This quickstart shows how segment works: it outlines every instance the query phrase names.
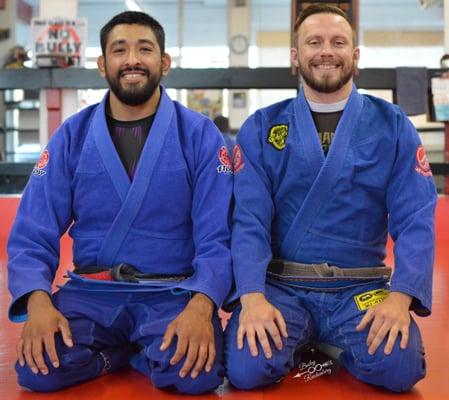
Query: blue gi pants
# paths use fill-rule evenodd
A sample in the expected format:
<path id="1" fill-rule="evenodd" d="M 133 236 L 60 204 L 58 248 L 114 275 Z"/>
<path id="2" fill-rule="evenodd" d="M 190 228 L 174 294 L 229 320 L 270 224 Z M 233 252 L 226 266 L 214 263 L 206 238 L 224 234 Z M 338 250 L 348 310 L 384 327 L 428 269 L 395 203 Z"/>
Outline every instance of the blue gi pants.
<path id="1" fill-rule="evenodd" d="M 215 339 L 217 357 L 212 370 L 208 373 L 202 371 L 197 378 L 193 379 L 188 375 L 182 379 L 178 375 L 185 358 L 172 367 L 168 362 L 175 352 L 177 340 L 173 341 L 169 349 L 163 352 L 159 350 L 167 325 L 183 310 L 190 298 L 190 293 L 186 291 L 176 295 L 167 290 L 156 292 L 121 292 L 117 291 L 99 292 L 72 290 L 63 287 L 53 297 L 54 305 L 68 318 L 75 346 L 70 349 L 64 345 L 60 334 L 56 334 L 56 343 L 60 364 L 60 368 L 54 368 L 46 357 L 49 375 L 34 374 L 28 366 L 21 367 L 16 363 L 19 385 L 33 391 L 50 392 L 88 380 L 130 364 L 136 369 L 149 377 L 154 385 L 159 388 L 174 389 L 182 393 L 198 394 L 214 390 L 223 382 L 224 370 L 222 358 L 223 349 L 222 330 L 218 317 L 214 315 Z M 140 352 L 133 354 L 130 343 L 140 345 Z"/>
<path id="2" fill-rule="evenodd" d="M 353 296 L 379 288 L 385 288 L 384 282 L 373 283 L 332 292 L 306 290 L 282 283 L 276 283 L 268 281 L 266 285 L 266 298 L 281 311 L 287 325 L 288 338 L 283 340 L 284 347 L 281 351 L 275 349 L 272 342 L 273 355 L 271 359 L 266 359 L 259 343 L 258 346 L 259 356 L 251 356 L 246 340 L 242 350 L 237 350 L 236 341 L 239 320 L 240 308 L 233 313 L 225 332 L 225 363 L 228 379 L 237 388 L 250 389 L 271 384 L 286 375 L 294 366 L 294 356 L 295 350 L 311 343 L 326 343 L 341 349 L 340 360 L 341 365 L 347 368 L 357 379 L 370 384 L 383 387 L 396 392 L 408 391 L 414 384 L 425 376 L 425 362 L 421 336 L 416 324 L 412 319 L 409 329 L 409 341 L 407 349 L 400 349 L 398 339 L 390 356 L 383 353 L 386 339 L 373 355 L 369 355 L 366 341 L 369 328 L 359 333 L 355 329 L 364 314 L 357 309 Z"/>

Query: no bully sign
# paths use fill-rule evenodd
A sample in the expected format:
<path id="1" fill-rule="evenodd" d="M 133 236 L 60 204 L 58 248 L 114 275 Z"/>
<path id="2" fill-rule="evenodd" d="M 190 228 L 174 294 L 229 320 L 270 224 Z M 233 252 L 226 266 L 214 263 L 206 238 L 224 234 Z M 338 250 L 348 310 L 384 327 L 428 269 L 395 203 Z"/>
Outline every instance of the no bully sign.
<path id="1" fill-rule="evenodd" d="M 85 45 L 87 38 L 87 20 L 84 18 L 71 19 L 63 18 L 45 19 L 39 18 L 32 18 L 32 37 L 34 45 L 33 54 L 33 66 L 42 67 L 65 67 L 69 66 L 84 67 L 85 63 Z"/>

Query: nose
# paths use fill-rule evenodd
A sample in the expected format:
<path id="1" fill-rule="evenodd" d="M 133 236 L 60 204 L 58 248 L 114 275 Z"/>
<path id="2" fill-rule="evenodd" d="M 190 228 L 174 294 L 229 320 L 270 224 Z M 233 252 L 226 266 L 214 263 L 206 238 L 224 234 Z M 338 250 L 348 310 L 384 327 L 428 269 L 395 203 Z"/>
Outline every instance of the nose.
<path id="1" fill-rule="evenodd" d="M 138 49 L 131 48 L 128 53 L 127 55 L 126 64 L 129 65 L 133 65 L 140 64 L 140 61 Z"/>
<path id="2" fill-rule="evenodd" d="M 331 43 L 326 41 L 327 42 L 323 42 L 323 43 L 320 50 L 320 54 L 323 56 L 332 56 L 333 54 L 332 47 Z"/>

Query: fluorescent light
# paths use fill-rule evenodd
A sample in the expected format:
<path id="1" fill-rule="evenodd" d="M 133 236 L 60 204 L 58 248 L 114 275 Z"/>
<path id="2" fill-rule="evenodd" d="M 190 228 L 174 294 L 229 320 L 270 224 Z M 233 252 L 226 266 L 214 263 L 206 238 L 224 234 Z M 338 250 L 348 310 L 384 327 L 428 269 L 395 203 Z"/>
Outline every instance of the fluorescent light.
<path id="1" fill-rule="evenodd" d="M 125 0 L 126 6 L 127 6 L 129 10 L 134 11 L 142 11 L 142 9 L 141 7 L 136 0 Z"/>

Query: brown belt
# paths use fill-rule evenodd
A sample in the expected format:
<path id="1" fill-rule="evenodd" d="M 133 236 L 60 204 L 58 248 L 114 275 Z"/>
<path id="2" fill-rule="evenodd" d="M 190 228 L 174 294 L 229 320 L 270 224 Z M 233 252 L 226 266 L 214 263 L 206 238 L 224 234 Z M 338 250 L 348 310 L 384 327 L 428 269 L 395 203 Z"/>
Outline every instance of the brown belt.
<path id="1" fill-rule="evenodd" d="M 388 279 L 390 278 L 392 272 L 391 268 L 386 266 L 354 268 L 342 268 L 335 266 L 330 266 L 326 263 L 314 264 L 305 264 L 278 259 L 273 259 L 268 266 L 268 272 L 281 276 L 300 277 L 315 277 L 328 278 L 337 277 L 360 278 L 371 278 L 384 277 Z"/>

